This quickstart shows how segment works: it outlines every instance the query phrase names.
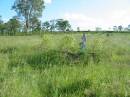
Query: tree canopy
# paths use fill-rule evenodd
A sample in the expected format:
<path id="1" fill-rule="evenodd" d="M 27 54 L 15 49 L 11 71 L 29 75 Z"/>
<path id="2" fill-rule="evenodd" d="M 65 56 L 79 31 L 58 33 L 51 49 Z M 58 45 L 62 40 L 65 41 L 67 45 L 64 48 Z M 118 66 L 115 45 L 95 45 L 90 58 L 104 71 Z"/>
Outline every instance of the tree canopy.
<path id="1" fill-rule="evenodd" d="M 44 0 L 15 0 L 14 5 L 13 4 L 12 9 L 16 11 L 18 15 L 23 17 L 25 21 L 25 25 L 27 33 L 30 29 L 30 23 L 31 19 L 35 17 L 36 18 L 40 17 L 41 16 L 42 16 L 43 9 L 45 8 L 44 4 Z"/>
<path id="2" fill-rule="evenodd" d="M 42 27 L 44 31 L 64 31 L 62 32 L 71 31 L 72 30 L 71 26 L 68 20 L 60 19 L 57 19 L 53 20 L 47 21 L 42 24 Z"/>

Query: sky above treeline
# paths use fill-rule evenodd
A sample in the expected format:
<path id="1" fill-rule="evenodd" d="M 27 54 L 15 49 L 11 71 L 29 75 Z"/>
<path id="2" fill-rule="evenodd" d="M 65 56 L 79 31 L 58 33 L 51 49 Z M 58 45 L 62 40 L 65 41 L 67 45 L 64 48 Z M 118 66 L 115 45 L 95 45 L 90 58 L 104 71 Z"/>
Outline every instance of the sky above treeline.
<path id="1" fill-rule="evenodd" d="M 90 29 L 91 30 L 95 28 L 96 27 L 102 27 L 103 29 L 107 29 L 116 25 L 118 26 L 121 25 L 125 27 L 130 24 L 130 0 L 45 0 L 46 3 L 45 4 L 46 8 L 44 10 L 43 15 L 41 18 L 42 22 L 53 19 L 57 19 L 61 18 L 69 20 L 73 28 L 75 29 L 79 26 L 81 30 L 86 30 Z M 12 10 L 11 9 L 12 4 L 13 6 L 14 0 L 0 0 L 0 15 L 1 15 L 3 20 L 6 21 L 7 21 L 13 16 L 18 15 Z"/>

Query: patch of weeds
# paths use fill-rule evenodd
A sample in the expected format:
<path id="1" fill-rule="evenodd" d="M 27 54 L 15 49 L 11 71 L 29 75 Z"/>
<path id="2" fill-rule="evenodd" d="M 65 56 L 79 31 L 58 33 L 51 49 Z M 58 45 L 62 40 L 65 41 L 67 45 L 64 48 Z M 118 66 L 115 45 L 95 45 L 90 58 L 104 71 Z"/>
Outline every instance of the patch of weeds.
<path id="1" fill-rule="evenodd" d="M 91 82 L 88 80 L 83 80 L 79 81 L 75 81 L 75 82 L 70 84 L 65 87 L 63 87 L 59 88 L 59 92 L 63 94 L 71 94 L 76 92 L 77 91 L 82 91 L 86 88 L 89 88 L 91 86 Z"/>
<path id="2" fill-rule="evenodd" d="M 27 64 L 25 60 L 21 55 L 15 54 L 11 54 L 10 53 L 9 58 L 8 68 L 11 69 L 11 68 L 21 66 L 21 67 Z"/>
<path id="3" fill-rule="evenodd" d="M 12 53 L 18 49 L 15 47 L 5 47 L 7 48 L 2 48 L 0 49 L 0 53 L 6 54 L 7 53 L 11 54 Z"/>

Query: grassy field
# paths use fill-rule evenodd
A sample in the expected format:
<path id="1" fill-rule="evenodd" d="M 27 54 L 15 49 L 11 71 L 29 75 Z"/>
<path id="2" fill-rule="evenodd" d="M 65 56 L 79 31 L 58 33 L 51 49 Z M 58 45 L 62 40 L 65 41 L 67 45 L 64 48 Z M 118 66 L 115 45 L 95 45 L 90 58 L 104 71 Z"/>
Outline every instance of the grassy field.
<path id="1" fill-rule="evenodd" d="M 0 97 L 130 97 L 130 34 L 126 33 L 114 33 L 109 35 L 100 33 L 98 34 L 87 34 L 87 48 L 83 51 L 80 50 L 79 42 L 81 42 L 81 38 L 82 34 L 47 34 L 40 36 L 0 36 Z"/>

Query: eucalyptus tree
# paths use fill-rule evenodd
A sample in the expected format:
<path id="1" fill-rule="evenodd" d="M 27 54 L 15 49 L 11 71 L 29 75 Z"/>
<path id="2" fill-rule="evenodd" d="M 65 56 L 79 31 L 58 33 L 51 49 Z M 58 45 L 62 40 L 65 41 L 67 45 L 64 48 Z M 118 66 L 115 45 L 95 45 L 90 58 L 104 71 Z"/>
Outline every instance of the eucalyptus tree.
<path id="1" fill-rule="evenodd" d="M 52 31 L 50 32 L 56 31 L 56 26 L 57 20 L 53 19 L 48 21 L 47 21 L 42 24 L 42 29 L 45 31 Z"/>
<path id="2" fill-rule="evenodd" d="M 123 31 L 123 26 L 121 25 L 119 26 L 118 27 L 118 31 Z"/>
<path id="3" fill-rule="evenodd" d="M 30 29 L 30 22 L 31 18 L 35 17 L 36 18 L 40 18 L 38 17 L 42 16 L 43 9 L 45 8 L 44 3 L 45 5 L 44 0 L 15 0 L 14 5 L 13 4 L 12 9 L 16 11 L 16 12 L 21 18 L 22 16 L 25 22 L 25 29 L 27 33 Z"/>
<path id="4" fill-rule="evenodd" d="M 52 19 L 52 20 L 44 22 L 42 25 L 42 29 L 45 31 L 52 31 L 50 32 L 55 31 L 61 31 L 65 32 L 68 31 L 72 31 L 71 25 L 70 24 L 68 20 L 60 19 Z"/>
<path id="5" fill-rule="evenodd" d="M 41 29 L 41 22 L 38 18 L 34 17 L 30 19 L 30 30 L 33 31 L 40 31 Z"/>
<path id="6" fill-rule="evenodd" d="M 47 22 L 42 23 L 42 27 L 43 31 L 49 31 L 50 30 L 50 26 L 51 26 L 49 22 L 50 21 L 45 21 Z"/>
<path id="7" fill-rule="evenodd" d="M 67 31 L 70 31 L 71 30 L 71 26 L 68 20 L 58 19 L 56 25 L 57 30 L 60 31 L 65 31 L 63 32 Z"/>
<path id="8" fill-rule="evenodd" d="M 10 35 L 14 35 L 16 32 L 20 32 L 21 28 L 21 24 L 17 17 L 14 17 L 12 18 L 7 22 L 5 26 L 6 26 L 6 32 L 10 33 Z"/>
<path id="9" fill-rule="evenodd" d="M 113 26 L 113 31 L 118 31 L 118 27 L 117 26 Z"/>
<path id="10" fill-rule="evenodd" d="M 56 26 L 57 20 L 54 19 L 49 21 L 50 25 L 50 30 L 51 32 L 56 30 Z"/>
<path id="11" fill-rule="evenodd" d="M 4 23 L 2 19 L 2 16 L 0 16 L 0 34 L 3 34 L 5 29 L 5 27 Z"/>

